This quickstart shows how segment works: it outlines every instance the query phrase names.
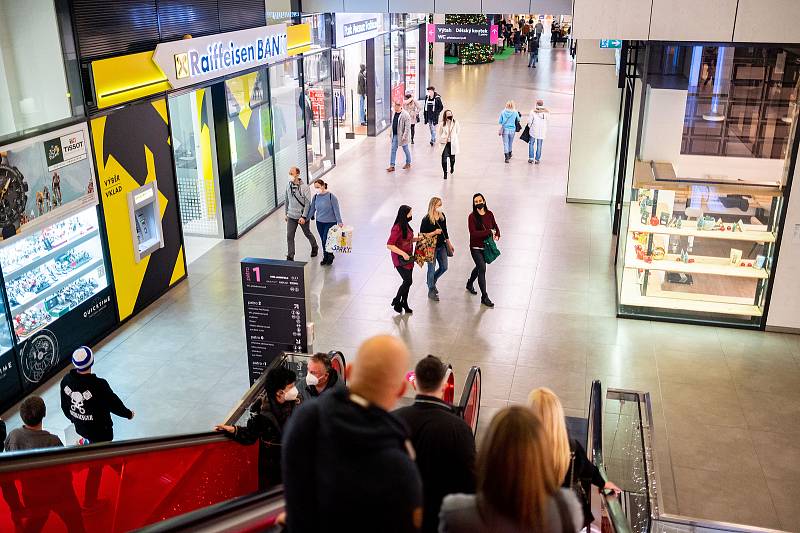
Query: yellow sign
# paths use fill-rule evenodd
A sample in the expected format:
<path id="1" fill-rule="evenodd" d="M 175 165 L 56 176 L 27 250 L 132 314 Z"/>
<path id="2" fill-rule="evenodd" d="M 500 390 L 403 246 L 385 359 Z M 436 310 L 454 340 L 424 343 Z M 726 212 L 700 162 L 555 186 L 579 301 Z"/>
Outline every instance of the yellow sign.
<path id="1" fill-rule="evenodd" d="M 152 51 L 148 51 L 91 62 L 91 68 L 98 108 L 102 109 L 162 92 L 169 91 L 171 87 L 166 76 L 152 60 Z"/>
<path id="2" fill-rule="evenodd" d="M 299 54 L 309 50 L 311 47 L 312 42 L 311 37 L 311 28 L 309 24 L 304 23 L 302 24 L 298 24 L 287 27 L 287 45 L 288 53 L 290 56 Z"/>

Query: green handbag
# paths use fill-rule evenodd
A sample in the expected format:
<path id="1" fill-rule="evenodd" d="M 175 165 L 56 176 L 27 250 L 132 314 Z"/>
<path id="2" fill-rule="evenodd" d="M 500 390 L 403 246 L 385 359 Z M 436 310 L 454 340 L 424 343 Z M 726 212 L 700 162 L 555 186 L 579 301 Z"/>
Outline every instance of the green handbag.
<path id="1" fill-rule="evenodd" d="M 492 235 L 485 239 L 483 252 L 484 259 L 487 264 L 491 263 L 500 256 L 500 252 Z"/>

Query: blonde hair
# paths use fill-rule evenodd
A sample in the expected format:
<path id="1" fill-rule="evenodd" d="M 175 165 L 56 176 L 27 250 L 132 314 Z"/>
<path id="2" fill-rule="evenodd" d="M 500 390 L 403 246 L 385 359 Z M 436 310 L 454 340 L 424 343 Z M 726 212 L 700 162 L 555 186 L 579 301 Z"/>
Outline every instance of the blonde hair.
<path id="1" fill-rule="evenodd" d="M 439 219 L 441 215 L 436 211 L 436 205 L 442 202 L 442 201 L 439 197 L 435 197 L 435 196 L 430 199 L 428 207 L 428 212 L 427 212 L 430 222 L 435 222 Z"/>
<path id="2" fill-rule="evenodd" d="M 515 102 L 512 100 L 508 100 L 510 101 L 507 101 L 505 106 L 506 108 L 511 110 L 515 109 Z"/>
<path id="3" fill-rule="evenodd" d="M 477 492 L 483 501 L 495 511 L 526 529 L 531 528 L 537 532 L 543 529 L 545 511 L 548 500 L 559 488 L 560 482 L 556 476 L 547 451 L 548 444 L 543 423 L 533 411 L 521 406 L 510 406 L 499 411 L 492 420 L 477 459 Z"/>
<path id="4" fill-rule="evenodd" d="M 550 388 L 542 387 L 531 391 L 528 398 L 528 404 L 532 411 L 540 417 L 544 426 L 548 445 L 548 449 L 556 476 L 559 482 L 563 482 L 569 469 L 571 456 L 570 444 L 565 422 L 565 414 L 561 403 L 557 395 Z"/>

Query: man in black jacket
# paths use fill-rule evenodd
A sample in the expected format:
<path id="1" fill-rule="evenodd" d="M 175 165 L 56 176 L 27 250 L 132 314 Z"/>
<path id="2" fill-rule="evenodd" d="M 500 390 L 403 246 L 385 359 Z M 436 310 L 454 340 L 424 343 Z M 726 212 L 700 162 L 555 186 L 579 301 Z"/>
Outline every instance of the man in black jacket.
<path id="1" fill-rule="evenodd" d="M 422 522 L 422 485 L 413 457 L 413 451 L 402 423 L 389 413 L 405 390 L 404 374 L 409 360 L 408 349 L 400 339 L 388 336 L 378 336 L 364 342 L 346 372 L 350 391 L 343 388 L 323 395 L 315 401 L 303 403 L 287 424 L 282 443 L 282 465 L 288 530 L 293 533 L 320 533 L 346 530 L 352 532 L 417 532 Z"/>
<path id="2" fill-rule="evenodd" d="M 359 113 L 360 123 L 363 127 L 367 125 L 367 117 L 366 113 L 367 109 L 366 103 L 367 97 L 367 82 L 366 65 L 361 64 L 357 82 L 357 92 L 359 96 Z"/>
<path id="3" fill-rule="evenodd" d="M 465 421 L 454 413 L 454 408 L 443 401 L 447 367 L 435 356 L 430 355 L 417 363 L 415 370 L 415 382 L 418 393 L 414 404 L 397 410 L 394 414 L 410 428 L 412 442 L 417 455 L 416 460 L 423 483 L 424 495 L 423 532 L 438 532 L 439 512 L 444 496 L 455 493 L 475 493 L 474 463 L 476 451 L 473 433 Z"/>
<path id="4" fill-rule="evenodd" d="M 63 413 L 75 426 L 76 432 L 91 443 L 113 441 L 113 424 L 110 414 L 132 420 L 134 412 L 128 409 L 113 391 L 106 380 L 98 377 L 92 373 L 92 366 L 94 362 L 92 350 L 84 346 L 75 350 L 72 357 L 73 369 L 61 380 L 61 405 Z"/>
<path id="5" fill-rule="evenodd" d="M 443 109 L 443 105 L 440 94 L 436 92 L 434 86 L 429 86 L 427 90 L 424 106 L 423 117 L 424 115 L 424 122 L 429 125 L 431 136 L 430 145 L 433 146 L 436 141 L 436 129 L 439 121 L 439 117 Z"/>

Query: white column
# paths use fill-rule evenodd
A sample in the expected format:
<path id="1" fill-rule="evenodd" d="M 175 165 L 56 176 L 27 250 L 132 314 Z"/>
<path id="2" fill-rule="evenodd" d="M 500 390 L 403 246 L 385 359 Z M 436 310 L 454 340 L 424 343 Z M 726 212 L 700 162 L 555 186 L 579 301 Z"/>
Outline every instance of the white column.
<path id="1" fill-rule="evenodd" d="M 433 67 L 444 67 L 445 47 L 444 43 L 433 43 Z M 433 19 L 435 24 L 445 24 L 445 14 L 434 14 Z"/>

